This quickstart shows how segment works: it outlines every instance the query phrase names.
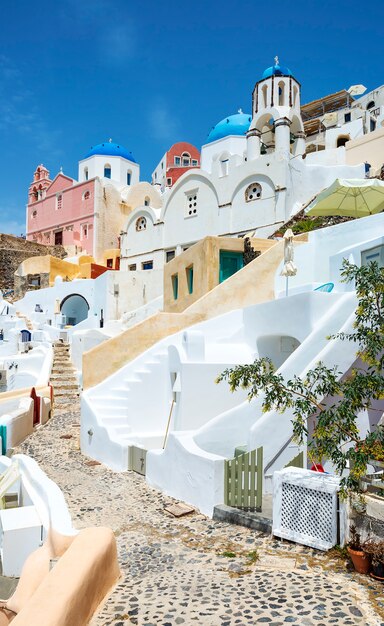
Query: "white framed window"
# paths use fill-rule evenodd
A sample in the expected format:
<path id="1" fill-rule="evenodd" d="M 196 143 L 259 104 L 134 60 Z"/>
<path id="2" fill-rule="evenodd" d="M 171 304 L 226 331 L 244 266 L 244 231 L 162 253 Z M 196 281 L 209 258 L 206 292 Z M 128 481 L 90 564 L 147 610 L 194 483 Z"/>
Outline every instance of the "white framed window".
<path id="1" fill-rule="evenodd" d="M 182 161 L 182 166 L 185 167 L 190 166 L 190 164 L 191 158 L 189 153 L 185 152 L 181 155 Z"/>
<path id="2" fill-rule="evenodd" d="M 192 159 L 192 166 L 196 166 L 198 165 L 198 161 L 196 159 Z"/>
<path id="3" fill-rule="evenodd" d="M 245 192 L 245 201 L 248 202 L 254 201 L 260 199 L 262 195 L 262 188 L 260 184 L 256 182 L 251 184 L 247 187 L 247 188 Z"/>
<path id="4" fill-rule="evenodd" d="M 107 163 L 107 164 L 104 165 L 104 177 L 107 178 L 111 179 L 111 165 Z"/>
<path id="5" fill-rule="evenodd" d="M 180 166 L 181 162 L 181 158 L 179 156 L 175 156 L 174 159 L 174 163 L 176 166 Z"/>
<path id="6" fill-rule="evenodd" d="M 147 222 L 146 218 L 142 216 L 143 217 L 139 217 L 136 221 L 136 231 L 141 231 L 145 230 L 147 226 Z"/>
<path id="7" fill-rule="evenodd" d="M 198 207 L 198 190 L 193 190 L 187 193 L 186 194 L 186 202 L 185 217 L 193 217 L 197 215 Z"/>
<path id="8" fill-rule="evenodd" d="M 169 177 L 167 179 L 167 186 L 172 186 L 172 179 L 173 178 Z"/>

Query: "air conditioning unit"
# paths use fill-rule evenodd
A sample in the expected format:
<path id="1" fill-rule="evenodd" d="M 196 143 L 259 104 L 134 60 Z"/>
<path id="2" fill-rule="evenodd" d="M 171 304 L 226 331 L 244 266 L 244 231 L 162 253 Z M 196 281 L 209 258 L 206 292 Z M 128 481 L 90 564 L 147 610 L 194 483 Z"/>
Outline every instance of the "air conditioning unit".
<path id="1" fill-rule="evenodd" d="M 288 467 L 274 473 L 273 522 L 272 532 L 276 536 L 321 550 L 328 550 L 337 544 L 343 545 L 344 539 L 346 511 L 339 501 L 338 495 L 340 479 L 332 475 L 299 468 Z"/>

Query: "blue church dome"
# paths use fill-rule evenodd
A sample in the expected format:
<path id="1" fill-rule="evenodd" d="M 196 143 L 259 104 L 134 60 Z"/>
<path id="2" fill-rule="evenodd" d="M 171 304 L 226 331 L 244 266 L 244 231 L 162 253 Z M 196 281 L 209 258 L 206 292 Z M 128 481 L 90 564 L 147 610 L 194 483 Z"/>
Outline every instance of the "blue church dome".
<path id="1" fill-rule="evenodd" d="M 85 155 L 84 159 L 88 158 L 95 155 L 115 156 L 124 158 L 132 162 L 137 163 L 131 152 L 127 150 L 124 146 L 111 142 L 105 142 L 92 147 L 90 151 Z"/>
<path id="2" fill-rule="evenodd" d="M 280 64 L 278 59 L 276 56 L 275 60 L 275 64 L 272 66 L 268 68 L 263 72 L 262 79 L 263 80 L 272 76 L 292 76 L 292 73 L 289 68 Z"/>
<path id="3" fill-rule="evenodd" d="M 214 126 L 210 132 L 207 139 L 207 143 L 209 143 L 228 136 L 233 135 L 244 136 L 249 129 L 252 118 L 250 114 L 247 114 L 240 112 L 223 119 Z"/>

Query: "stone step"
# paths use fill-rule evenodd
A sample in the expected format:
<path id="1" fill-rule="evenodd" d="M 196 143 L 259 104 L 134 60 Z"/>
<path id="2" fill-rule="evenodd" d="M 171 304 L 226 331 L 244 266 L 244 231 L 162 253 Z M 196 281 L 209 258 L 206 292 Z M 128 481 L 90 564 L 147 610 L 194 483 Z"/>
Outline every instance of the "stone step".
<path id="1" fill-rule="evenodd" d="M 78 390 L 78 386 L 77 382 L 65 381 L 61 382 L 51 381 L 55 390 L 59 390 L 63 389 L 70 390 Z"/>
<path id="2" fill-rule="evenodd" d="M 56 382 L 72 382 L 77 383 L 77 379 L 75 375 L 67 373 L 64 376 L 64 373 L 58 373 L 56 374 L 51 374 L 50 380 Z"/>
<path id="3" fill-rule="evenodd" d="M 54 397 L 64 397 L 68 398 L 68 402 L 70 402 L 71 398 L 76 398 L 79 394 L 79 390 L 77 393 L 73 390 L 63 389 L 54 389 Z"/>

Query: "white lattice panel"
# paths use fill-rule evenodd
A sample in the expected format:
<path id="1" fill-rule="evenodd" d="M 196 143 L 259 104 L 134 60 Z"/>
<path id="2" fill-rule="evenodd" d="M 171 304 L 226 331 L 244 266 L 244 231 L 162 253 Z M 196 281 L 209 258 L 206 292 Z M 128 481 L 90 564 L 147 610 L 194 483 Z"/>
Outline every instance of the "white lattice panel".
<path id="1" fill-rule="evenodd" d="M 338 526 L 338 502 L 337 493 L 339 485 L 339 480 L 333 476 L 302 469 L 289 467 L 274 473 L 273 533 L 274 535 L 323 550 L 329 549 L 338 542 L 337 530 Z"/>

